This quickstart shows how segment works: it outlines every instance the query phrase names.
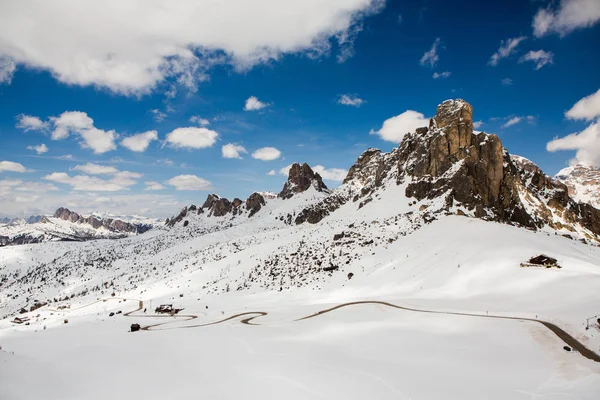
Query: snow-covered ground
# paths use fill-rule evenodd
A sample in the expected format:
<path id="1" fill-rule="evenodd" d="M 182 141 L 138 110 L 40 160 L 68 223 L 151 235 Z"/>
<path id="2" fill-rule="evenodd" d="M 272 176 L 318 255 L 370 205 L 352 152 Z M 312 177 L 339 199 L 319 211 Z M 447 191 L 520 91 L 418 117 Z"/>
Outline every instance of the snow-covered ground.
<path id="1" fill-rule="evenodd" d="M 23 315 L 31 317 L 30 325 L 13 325 L 8 317 L 0 322 L 0 399 L 44 398 L 48 399 L 163 398 L 392 399 L 596 399 L 600 390 L 600 364 L 562 348 L 566 344 L 542 324 L 531 321 L 488 318 L 495 315 L 551 321 L 596 353 L 600 353 L 600 330 L 596 324 L 586 331 L 586 319 L 600 313 L 600 248 L 559 236 L 460 216 L 441 216 L 429 224 L 423 216 L 434 206 L 405 201 L 402 186 L 391 186 L 359 210 L 351 201 L 318 224 L 286 225 L 286 218 L 324 195 L 311 191 L 287 200 L 273 199 L 254 217 L 212 219 L 202 215 L 188 216 L 189 224 L 119 240 L 82 243 L 45 243 L 0 249 L 0 275 L 7 279 L 0 292 L 0 314 L 9 314 L 37 300 L 73 298 L 52 303 Z M 299 319 L 350 301 L 381 301 L 418 310 L 467 313 L 473 316 L 415 312 L 378 304 L 353 304 L 306 320 Z M 541 252 L 557 258 L 562 269 L 522 268 L 520 263 Z M 153 309 L 167 302 L 184 309 L 177 318 L 154 316 Z M 157 327 L 133 333 L 128 332 L 131 323 Z M 137 310 L 141 300 L 148 313 Z M 338 267 L 333 272 L 322 271 L 327 266 Z"/>

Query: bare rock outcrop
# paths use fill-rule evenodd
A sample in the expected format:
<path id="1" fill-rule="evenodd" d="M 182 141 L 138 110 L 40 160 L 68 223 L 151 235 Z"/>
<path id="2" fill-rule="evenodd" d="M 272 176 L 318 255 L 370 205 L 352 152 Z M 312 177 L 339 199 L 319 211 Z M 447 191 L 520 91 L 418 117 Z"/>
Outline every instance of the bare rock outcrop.
<path id="1" fill-rule="evenodd" d="M 314 187 L 316 191 L 323 192 L 328 190 L 327 186 L 323 183 L 321 176 L 313 171 L 307 163 L 300 164 L 295 162 L 290 168 L 287 180 L 282 190 L 279 194 L 278 197 L 285 199 L 291 198 L 294 194 L 303 192 L 307 190 L 311 187 Z"/>

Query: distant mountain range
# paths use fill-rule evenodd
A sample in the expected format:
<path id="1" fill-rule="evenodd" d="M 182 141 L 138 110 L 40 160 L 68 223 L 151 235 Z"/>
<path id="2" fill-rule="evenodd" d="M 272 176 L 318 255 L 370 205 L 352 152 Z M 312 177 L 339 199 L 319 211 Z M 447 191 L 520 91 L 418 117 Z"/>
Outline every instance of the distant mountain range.
<path id="1" fill-rule="evenodd" d="M 65 208 L 60 207 L 52 216 L 37 215 L 22 219 L 17 218 L 13 219 L 6 218 L 0 219 L 0 246 L 34 243 L 49 241 L 82 241 L 96 239 L 109 239 L 120 238 L 145 232 L 155 227 L 163 224 L 163 220 L 132 216 L 118 218 L 112 215 L 94 213 L 88 216 L 84 216 Z"/>
<path id="2" fill-rule="evenodd" d="M 577 164 L 563 169 L 556 174 L 555 178 L 566 184 L 569 190 L 569 195 L 577 201 L 590 204 L 595 207 L 600 209 L 600 169 L 595 167 L 581 164 Z"/>

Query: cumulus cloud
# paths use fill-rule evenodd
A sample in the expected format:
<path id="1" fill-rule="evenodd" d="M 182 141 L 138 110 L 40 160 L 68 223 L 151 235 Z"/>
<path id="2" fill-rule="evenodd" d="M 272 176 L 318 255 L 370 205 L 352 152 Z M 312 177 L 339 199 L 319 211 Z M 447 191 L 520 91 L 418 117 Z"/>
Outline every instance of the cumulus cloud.
<path id="1" fill-rule="evenodd" d="M 587 96 L 578 101 L 574 106 L 565 113 L 566 117 L 570 119 L 578 119 L 591 120 L 595 118 L 600 117 L 600 89 L 594 93 Z"/>
<path id="2" fill-rule="evenodd" d="M 344 180 L 347 175 L 348 171 L 344 169 L 334 168 L 330 168 L 328 169 L 321 165 L 315 165 L 312 169 L 320 175 L 324 180 L 338 181 L 340 182 Z M 289 167 L 288 170 L 289 172 Z"/>
<path id="3" fill-rule="evenodd" d="M 144 152 L 149 146 L 151 142 L 158 139 L 158 135 L 157 131 L 153 130 L 133 135 L 125 138 L 121 141 L 121 145 L 127 148 L 132 151 L 137 152 Z"/>
<path id="4" fill-rule="evenodd" d="M 600 89 L 594 93 L 585 97 L 580 100 L 570 109 L 565 114 L 567 118 L 577 120 L 585 120 L 590 121 L 596 119 L 595 121 L 582 131 L 577 133 L 573 133 L 562 138 L 555 137 L 552 141 L 548 142 L 546 147 L 548 151 L 553 152 L 564 150 L 576 150 L 576 155 L 571 161 L 572 164 L 580 163 L 597 166 L 600 166 Z"/>
<path id="5" fill-rule="evenodd" d="M 165 186 L 164 186 L 158 182 L 154 181 L 147 181 L 145 182 L 144 182 L 146 186 L 145 190 L 149 190 L 153 191 L 157 190 L 161 190 L 165 189 Z"/>
<path id="6" fill-rule="evenodd" d="M 276 171 L 274 170 L 269 170 L 271 171 L 267 172 L 267 175 L 270 176 L 274 176 L 276 175 Z"/>
<path id="7" fill-rule="evenodd" d="M 189 121 L 192 123 L 202 126 L 206 126 L 210 125 L 210 121 L 208 119 L 202 118 L 199 116 L 195 115 L 195 116 L 190 117 Z"/>
<path id="8" fill-rule="evenodd" d="M 247 153 L 247 151 L 243 146 L 232 143 L 230 143 L 223 146 L 222 147 L 222 157 L 225 158 L 230 158 L 241 159 L 240 153 Z"/>
<path id="9" fill-rule="evenodd" d="M 564 150 L 575 150 L 577 155 L 571 160 L 571 164 L 581 163 L 591 165 L 600 166 L 600 122 L 594 122 L 582 131 L 578 133 L 573 133 L 562 138 L 556 138 L 549 142 L 546 147 L 548 151 L 553 152 Z"/>
<path id="10" fill-rule="evenodd" d="M 478 129 L 482 127 L 484 123 L 482 122 L 484 121 L 476 121 L 474 122 L 473 123 L 473 127 L 476 129 Z"/>
<path id="11" fill-rule="evenodd" d="M 346 105 L 348 106 L 359 107 L 366 102 L 366 101 L 360 98 L 356 95 L 346 94 L 344 94 L 339 96 L 338 100 L 338 104 Z"/>
<path id="12" fill-rule="evenodd" d="M 206 128 L 190 127 L 185 127 L 183 128 L 178 128 L 167 134 L 166 139 L 166 143 L 175 148 L 201 149 L 211 147 L 214 145 L 219 135 L 217 132 Z"/>
<path id="13" fill-rule="evenodd" d="M 85 112 L 75 111 L 67 111 L 56 117 L 51 117 L 49 122 L 44 122 L 38 117 L 26 115 L 17 116 L 18 120 L 17 127 L 27 130 L 45 130 L 52 126 L 51 138 L 54 140 L 61 140 L 66 138 L 73 134 L 77 135 L 81 138 L 80 147 L 90 149 L 97 154 L 101 154 L 116 149 L 115 140 L 119 137 L 114 130 L 106 131 L 95 127 L 93 119 L 88 116 Z"/>
<path id="14" fill-rule="evenodd" d="M 163 112 L 158 109 L 152 109 L 151 111 L 153 118 L 156 122 L 162 122 L 167 116 L 167 114 Z"/>
<path id="15" fill-rule="evenodd" d="M 42 143 L 43 144 L 32 146 L 27 146 L 27 149 L 35 151 L 38 154 L 42 154 L 47 152 L 48 150 L 47 146 L 46 145 Z"/>
<path id="16" fill-rule="evenodd" d="M 16 127 L 22 129 L 26 132 L 31 130 L 34 131 L 41 131 L 47 129 L 48 125 L 48 122 L 43 122 L 39 117 L 22 114 L 17 116 L 17 122 Z"/>
<path id="17" fill-rule="evenodd" d="M 93 175 L 98 175 L 115 174 L 120 171 L 118 169 L 112 166 L 108 166 L 91 163 L 89 163 L 82 165 L 77 165 L 70 170 L 79 171 Z"/>
<path id="18" fill-rule="evenodd" d="M 408 110 L 399 115 L 386 120 L 378 131 L 371 130 L 370 134 L 377 134 L 381 139 L 392 142 L 397 143 L 401 142 L 406 133 L 413 132 L 418 128 L 428 126 L 429 119 L 419 112 L 411 110 Z"/>
<path id="19" fill-rule="evenodd" d="M 15 172 L 22 173 L 27 172 L 27 169 L 21 164 L 16 162 L 8 161 L 0 161 L 0 172 Z"/>
<path id="20" fill-rule="evenodd" d="M 490 65 L 494 66 L 498 65 L 499 61 L 504 58 L 508 57 L 515 52 L 519 44 L 528 37 L 522 36 L 520 37 L 510 38 L 506 40 L 501 41 L 501 45 L 497 52 L 492 55 L 488 63 Z"/>
<path id="21" fill-rule="evenodd" d="M 72 190 L 78 191 L 103 192 L 110 192 L 128 190 L 137 183 L 136 179 L 140 178 L 144 175 L 138 173 L 126 171 L 119 171 L 113 175 L 110 179 L 104 179 L 96 176 L 82 175 L 71 176 L 63 172 L 57 172 L 44 176 L 43 179 L 71 186 Z"/>
<path id="22" fill-rule="evenodd" d="M 269 106 L 270 104 L 262 102 L 256 97 L 254 96 L 250 96 L 246 101 L 244 106 L 244 110 L 247 111 L 256 111 L 264 108 Z"/>
<path id="23" fill-rule="evenodd" d="M 342 52 L 352 44 L 354 36 L 361 31 L 363 18 L 382 10 L 385 0 L 312 0 L 289 2 L 274 0 L 234 0 L 223 2 L 158 0 L 150 2 L 143 0 L 124 0 L 104 2 L 82 0 L 74 2 L 37 2 L 34 8 L 30 2 L 16 1 L 5 4 L 0 15 L 0 55 L 2 76 L 5 82 L 17 65 L 50 71 L 54 78 L 66 84 L 99 86 L 118 93 L 139 95 L 150 92 L 166 80 L 195 89 L 196 82 L 206 79 L 210 69 L 216 65 L 230 64 L 240 71 L 278 59 L 284 54 L 303 53 L 315 57 L 329 54 L 332 40 L 337 41 Z M 52 32 L 52 41 L 48 41 L 48 32 Z"/>
<path id="24" fill-rule="evenodd" d="M 554 54 L 551 52 L 547 52 L 543 50 L 539 50 L 537 51 L 530 51 L 520 58 L 519 62 L 525 62 L 530 61 L 536 64 L 535 69 L 538 70 L 547 64 L 553 64 L 553 58 Z"/>
<path id="25" fill-rule="evenodd" d="M 439 60 L 438 50 L 441 45 L 441 38 L 436 38 L 430 50 L 424 53 L 424 54 L 420 60 L 420 64 L 423 66 L 429 65 L 432 69 L 436 65 Z"/>
<path id="26" fill-rule="evenodd" d="M 501 81 L 502 85 L 509 86 L 513 84 L 513 80 L 510 78 L 503 78 Z"/>
<path id="27" fill-rule="evenodd" d="M 555 10 L 552 6 L 552 2 L 547 8 L 542 8 L 535 14 L 532 25 L 534 30 L 534 36 L 539 37 L 554 33 L 558 34 L 562 37 L 577 29 L 591 27 L 600 21 L 600 3 L 596 0 L 562 0 Z"/>
<path id="28" fill-rule="evenodd" d="M 165 183 L 169 184 L 179 191 L 196 191 L 211 190 L 212 186 L 211 182 L 205 179 L 198 177 L 194 175 L 180 175 L 172 178 Z"/>
<path id="29" fill-rule="evenodd" d="M 253 158 L 265 161 L 270 161 L 278 159 L 281 155 L 281 153 L 277 148 L 271 147 L 265 147 L 259 149 L 252 153 L 252 158 Z"/>
<path id="30" fill-rule="evenodd" d="M 432 76 L 434 80 L 435 79 L 443 79 L 448 78 L 451 74 L 451 72 L 447 71 L 445 71 L 440 73 L 434 72 Z"/>

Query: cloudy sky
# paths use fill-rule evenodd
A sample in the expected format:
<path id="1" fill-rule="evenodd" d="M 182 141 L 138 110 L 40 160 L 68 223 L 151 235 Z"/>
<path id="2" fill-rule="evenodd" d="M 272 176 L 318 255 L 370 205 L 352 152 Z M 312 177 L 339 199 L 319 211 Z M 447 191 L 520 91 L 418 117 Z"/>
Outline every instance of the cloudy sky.
<path id="1" fill-rule="evenodd" d="M 287 166 L 294 162 L 307 162 L 321 173 L 329 187 L 338 185 L 353 162 L 368 146 L 390 151 L 408 131 L 426 124 L 440 102 L 449 98 L 463 98 L 473 105 L 477 129 L 498 134 L 510 152 L 530 158 L 551 175 L 570 163 L 600 164 L 600 22 L 599 0 L 499 0 L 495 1 L 395 0 L 231 0 L 215 1 L 127 0 L 0 0 L 0 216 L 19 216 L 51 212 L 60 205 L 84 213 L 94 211 L 165 217 L 174 214 L 183 204 L 201 204 L 209 192 L 243 199 L 256 190 L 280 191 Z"/>

